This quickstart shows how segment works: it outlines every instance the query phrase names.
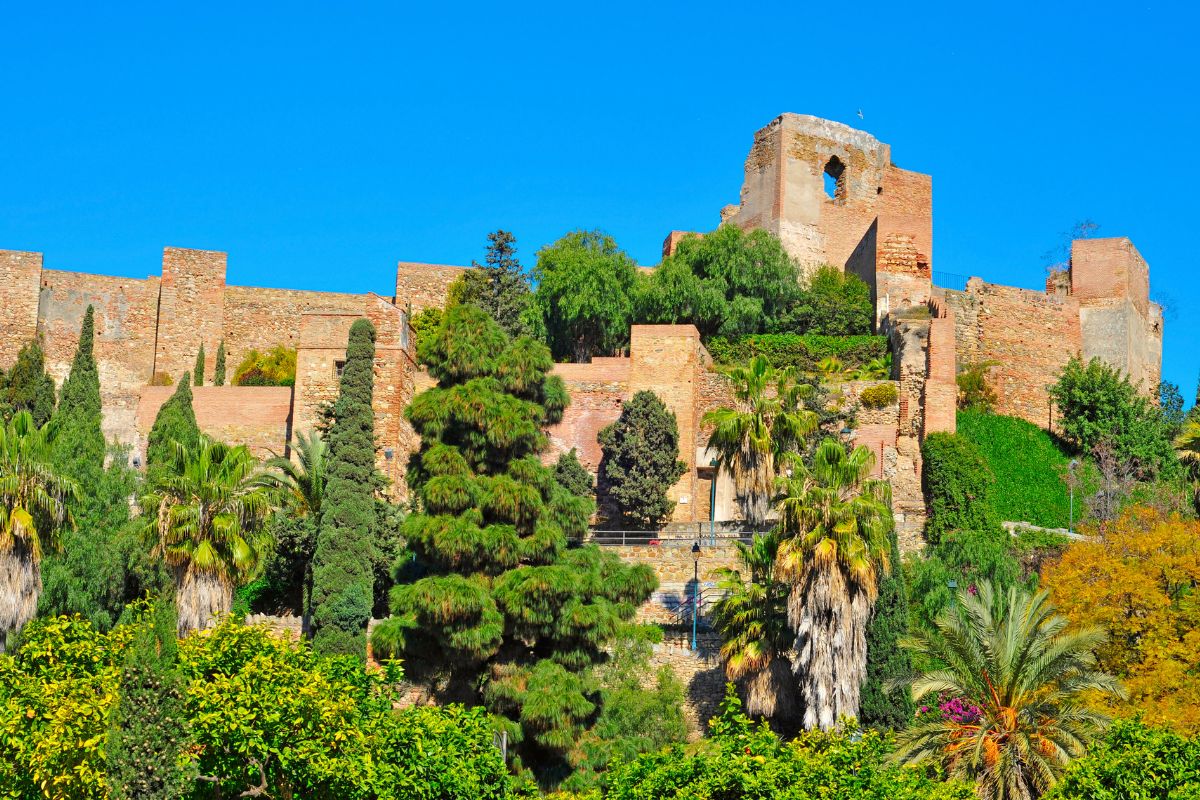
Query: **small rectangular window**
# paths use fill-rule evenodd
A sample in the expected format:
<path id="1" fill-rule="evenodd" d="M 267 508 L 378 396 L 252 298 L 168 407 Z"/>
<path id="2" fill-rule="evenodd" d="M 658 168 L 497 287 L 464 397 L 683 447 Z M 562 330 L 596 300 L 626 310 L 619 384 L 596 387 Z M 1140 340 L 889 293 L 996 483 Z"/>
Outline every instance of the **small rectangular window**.
<path id="1" fill-rule="evenodd" d="M 345 360 L 335 360 L 334 365 L 334 370 L 335 376 L 339 379 L 341 378 L 345 367 Z"/>

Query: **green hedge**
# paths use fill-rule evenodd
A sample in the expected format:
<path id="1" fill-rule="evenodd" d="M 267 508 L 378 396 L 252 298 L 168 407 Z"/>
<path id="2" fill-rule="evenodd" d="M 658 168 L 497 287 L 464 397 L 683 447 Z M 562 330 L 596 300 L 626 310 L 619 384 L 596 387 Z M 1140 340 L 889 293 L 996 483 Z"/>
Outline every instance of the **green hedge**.
<path id="1" fill-rule="evenodd" d="M 836 336 L 785 334 L 758 334 L 734 338 L 714 337 L 708 340 L 707 349 L 717 364 L 736 364 L 745 363 L 755 356 L 762 355 L 776 368 L 795 367 L 803 371 L 816 371 L 816 364 L 824 358 L 835 357 L 848 368 L 856 367 L 886 355 L 888 348 L 888 337 L 879 335 Z"/>
<path id="2" fill-rule="evenodd" d="M 1069 492 L 1064 480 L 1070 459 L 1048 432 L 1022 419 L 974 411 L 960 411 L 957 416 L 957 433 L 975 444 L 988 463 L 996 479 L 991 494 L 991 504 L 1002 521 L 1021 521 L 1044 527 L 1068 527 Z M 1081 515 L 1076 508 L 1076 520 Z"/>
<path id="3" fill-rule="evenodd" d="M 995 484 L 995 479 L 985 457 L 971 440 L 960 435 L 945 433 L 931 433 L 922 444 L 923 469 L 922 474 L 923 488 L 929 509 L 925 533 L 929 543 L 937 545 L 945 534 L 954 531 L 994 531 L 999 529 L 992 502 Z"/>

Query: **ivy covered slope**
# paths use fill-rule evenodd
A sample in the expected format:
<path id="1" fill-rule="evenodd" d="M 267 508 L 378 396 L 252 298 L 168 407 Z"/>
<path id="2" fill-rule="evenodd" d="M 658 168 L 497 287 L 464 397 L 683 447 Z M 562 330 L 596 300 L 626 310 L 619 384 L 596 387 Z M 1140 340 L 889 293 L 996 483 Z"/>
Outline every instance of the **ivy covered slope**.
<path id="1" fill-rule="evenodd" d="M 1021 521 L 1045 527 L 1067 527 L 1069 514 L 1068 488 L 1065 479 L 1070 458 L 1064 453 L 1050 433 L 1022 419 L 976 411 L 960 411 L 957 416 L 957 428 L 959 435 L 975 444 L 993 473 L 996 482 L 991 494 L 993 508 L 1000 521 Z"/>
<path id="2" fill-rule="evenodd" d="M 409 677 L 422 682 L 440 699 L 481 703 L 510 721 L 510 741 L 521 743 L 517 753 L 547 772 L 557 769 L 580 735 L 599 713 L 599 694 L 590 668 L 604 660 L 604 648 L 656 586 L 652 571 L 647 566 L 630 566 L 593 546 L 567 550 L 567 541 L 584 533 L 594 504 L 564 488 L 538 457 L 548 444 L 545 427 L 559 420 L 569 400 L 545 346 L 526 337 L 511 340 L 485 312 L 465 304 L 448 310 L 441 326 L 422 343 L 419 356 L 439 384 L 415 397 L 406 414 L 423 441 L 409 462 L 408 481 L 421 510 L 407 518 L 403 531 L 417 564 L 398 563 L 397 575 L 423 574 L 418 580 L 397 585 L 390 594 L 393 616 L 378 626 L 371 640 L 377 657 L 402 657 Z"/>

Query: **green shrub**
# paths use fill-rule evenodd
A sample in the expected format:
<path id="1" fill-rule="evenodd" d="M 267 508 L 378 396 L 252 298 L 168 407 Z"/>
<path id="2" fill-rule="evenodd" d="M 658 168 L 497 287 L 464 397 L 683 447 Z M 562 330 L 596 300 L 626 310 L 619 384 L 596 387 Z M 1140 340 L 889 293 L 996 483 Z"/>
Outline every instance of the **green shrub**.
<path id="1" fill-rule="evenodd" d="M 937 544 L 946 533 L 961 530 L 984 531 L 998 528 L 990 496 L 995 479 L 980 450 L 968 439 L 957 434 L 932 433 L 922 443 L 923 472 L 922 477 L 924 492 L 929 512 L 925 534 L 931 544 Z"/>
<path id="2" fill-rule="evenodd" d="M 251 349 L 239 364 L 234 374 L 233 384 L 243 386 L 294 386 L 296 372 L 296 350 L 287 348 L 282 345 L 277 345 L 264 353 Z"/>
<path id="3" fill-rule="evenodd" d="M 1136 720 L 1117 720 L 1112 726 L 1104 743 L 1090 751 L 1085 758 L 1074 760 L 1057 785 L 1045 796 L 1047 800 L 1133 800 L 1143 798 L 1161 798 L 1168 800 L 1200 797 L 1200 739 L 1183 737 L 1169 731 L 1149 727 Z"/>
<path id="4" fill-rule="evenodd" d="M 1064 480 L 1070 460 L 1049 433 L 1022 419 L 973 411 L 960 411 L 957 416 L 957 435 L 972 442 L 983 456 L 995 478 L 995 484 L 991 494 L 991 503 L 1000 521 L 1020 521 L 1044 527 L 1064 528 L 1068 526 L 1069 510 L 1069 492 Z M 1075 516 L 1078 520 L 1081 512 L 1077 507 Z"/>
<path id="5" fill-rule="evenodd" d="M 956 381 L 958 392 L 958 408 L 986 412 L 992 411 L 997 403 L 997 396 L 987 380 L 989 369 L 1000 363 L 991 360 L 964 364 L 960 369 L 956 377 Z"/>
<path id="6" fill-rule="evenodd" d="M 894 383 L 883 383 L 863 390 L 860 394 L 860 401 L 866 408 L 883 408 L 891 405 L 898 400 L 898 391 Z"/>
<path id="7" fill-rule="evenodd" d="M 818 363 L 827 358 L 837 358 L 846 370 L 864 366 L 877 359 L 885 358 L 888 351 L 888 340 L 886 336 L 865 335 L 853 336 L 836 336 L 785 334 L 758 334 L 731 338 L 715 336 L 707 341 L 708 351 L 716 363 L 723 365 L 744 364 L 757 355 L 763 355 L 774 368 L 793 367 L 803 372 L 819 372 Z"/>

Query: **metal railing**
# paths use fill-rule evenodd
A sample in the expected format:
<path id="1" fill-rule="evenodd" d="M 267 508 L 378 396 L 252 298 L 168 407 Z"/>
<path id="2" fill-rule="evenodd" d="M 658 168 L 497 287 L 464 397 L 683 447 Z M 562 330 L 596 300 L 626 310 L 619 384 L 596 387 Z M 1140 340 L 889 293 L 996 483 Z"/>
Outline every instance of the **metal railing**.
<path id="1" fill-rule="evenodd" d="M 705 619 L 706 613 L 724 594 L 713 588 L 700 588 L 698 592 L 690 593 L 672 607 L 667 607 L 670 617 L 669 625 L 677 627 L 691 627 L 698 606 L 699 612 L 697 620 L 704 629 L 709 630 Z"/>
<path id="2" fill-rule="evenodd" d="M 581 541 L 602 546 L 627 546 L 636 545 L 645 546 L 690 547 L 695 543 L 705 546 L 729 546 L 734 542 L 751 543 L 756 532 L 749 530 L 717 530 L 710 532 L 699 533 L 692 531 L 648 530 L 590 530 Z"/>
<path id="3" fill-rule="evenodd" d="M 936 286 L 953 291 L 965 291 L 969 276 L 935 270 L 932 273 L 932 283 Z"/>

